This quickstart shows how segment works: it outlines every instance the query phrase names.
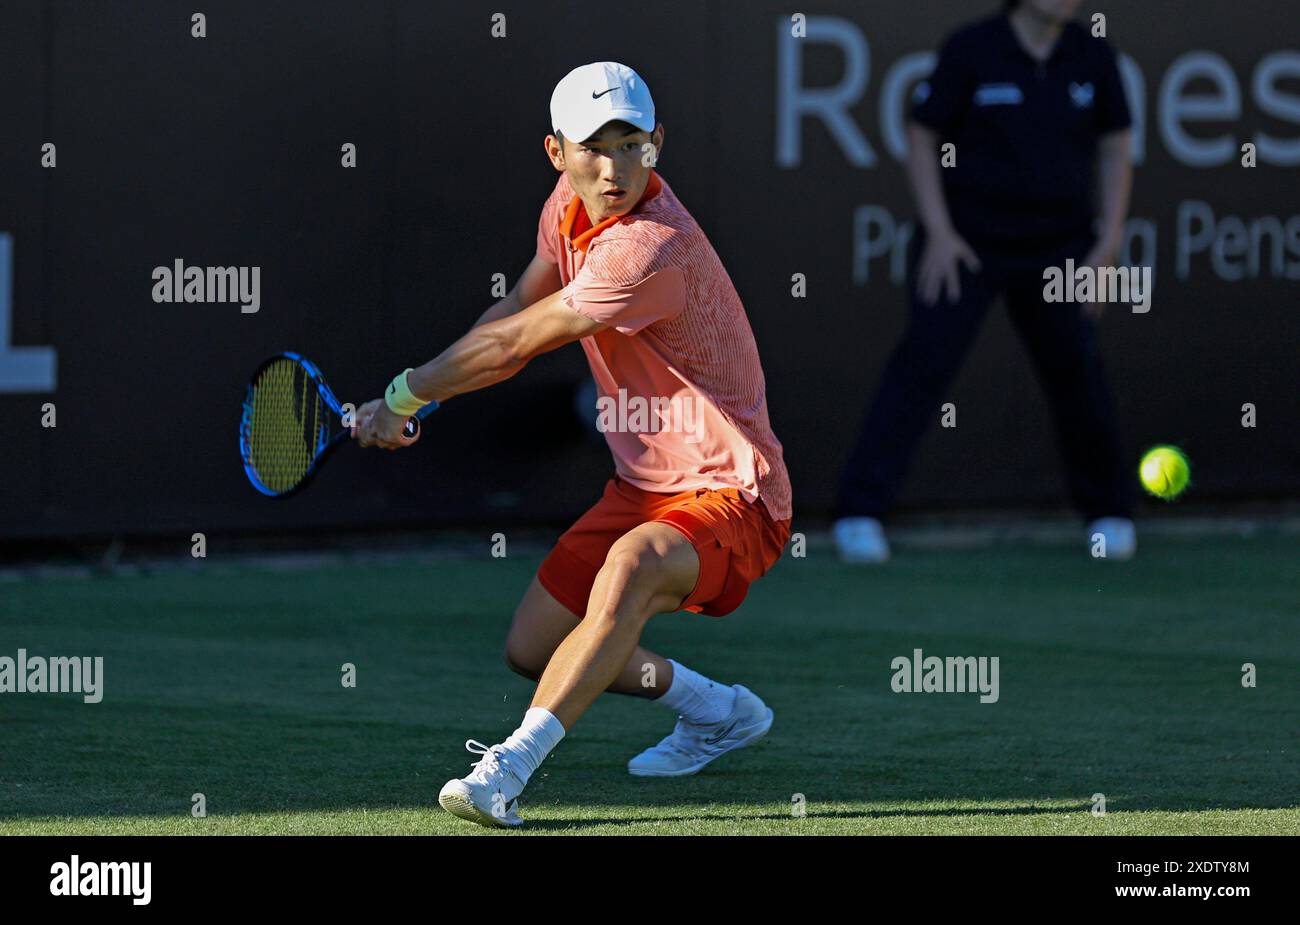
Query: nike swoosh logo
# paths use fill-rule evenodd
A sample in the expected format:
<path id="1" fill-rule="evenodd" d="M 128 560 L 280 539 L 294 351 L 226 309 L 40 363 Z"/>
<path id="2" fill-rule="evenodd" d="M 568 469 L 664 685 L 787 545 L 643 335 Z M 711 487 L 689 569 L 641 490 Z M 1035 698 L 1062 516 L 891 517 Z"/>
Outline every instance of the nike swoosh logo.
<path id="1" fill-rule="evenodd" d="M 613 87 L 603 91 L 599 93 L 593 91 L 592 96 L 593 101 L 606 93 L 608 93 L 618 88 L 617 87 Z"/>
<path id="2" fill-rule="evenodd" d="M 722 740 L 729 736 L 733 732 L 739 721 L 739 718 L 730 724 L 725 728 L 714 735 L 710 736 L 704 740 L 706 745 L 713 746 L 720 744 Z"/>

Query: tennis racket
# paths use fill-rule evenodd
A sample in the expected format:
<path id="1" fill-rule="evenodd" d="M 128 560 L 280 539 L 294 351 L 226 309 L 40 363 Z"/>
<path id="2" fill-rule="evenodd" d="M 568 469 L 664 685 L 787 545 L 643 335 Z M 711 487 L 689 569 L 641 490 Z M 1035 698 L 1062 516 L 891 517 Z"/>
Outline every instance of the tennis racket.
<path id="1" fill-rule="evenodd" d="M 298 353 L 286 352 L 269 358 L 258 367 L 247 386 L 239 429 L 240 450 L 247 477 L 257 490 L 270 497 L 285 497 L 302 489 L 322 466 L 332 451 L 351 436 L 350 426 L 345 425 L 343 408 L 316 365 Z M 403 432 L 407 438 L 413 438 L 419 433 L 419 421 L 438 407 L 438 402 L 432 402 L 407 421 Z"/>

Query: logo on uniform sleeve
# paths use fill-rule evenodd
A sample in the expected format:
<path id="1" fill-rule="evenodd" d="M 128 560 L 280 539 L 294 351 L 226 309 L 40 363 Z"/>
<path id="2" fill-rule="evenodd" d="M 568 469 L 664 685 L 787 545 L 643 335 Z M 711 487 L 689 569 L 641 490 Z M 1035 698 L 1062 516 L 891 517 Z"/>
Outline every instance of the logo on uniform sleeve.
<path id="1" fill-rule="evenodd" d="M 974 95 L 974 104 L 978 106 L 1017 105 L 1022 104 L 1024 97 L 1018 85 L 1011 83 L 988 83 L 978 86 Z"/>
<path id="2" fill-rule="evenodd" d="M 1078 109 L 1085 109 L 1092 107 L 1094 96 L 1094 85 L 1090 82 L 1086 82 L 1082 84 L 1071 82 L 1068 87 L 1068 91 L 1074 106 Z"/>

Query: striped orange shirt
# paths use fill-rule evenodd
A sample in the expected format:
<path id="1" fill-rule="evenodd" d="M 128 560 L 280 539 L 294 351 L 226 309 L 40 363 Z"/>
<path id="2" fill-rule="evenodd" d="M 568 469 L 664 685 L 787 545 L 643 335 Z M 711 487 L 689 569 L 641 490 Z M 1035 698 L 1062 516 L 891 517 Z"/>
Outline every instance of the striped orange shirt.
<path id="1" fill-rule="evenodd" d="M 660 176 L 653 172 L 645 193 L 631 212 L 591 227 L 586 212 L 563 173 L 543 208 L 538 227 L 537 254 L 560 268 L 565 304 L 608 328 L 581 340 L 598 390 L 598 420 L 621 478 L 647 491 L 673 493 L 702 488 L 737 488 L 751 502 L 761 497 L 774 521 L 791 519 L 791 490 L 780 444 L 770 426 L 763 371 L 745 310 L 730 278 L 705 234 Z"/>

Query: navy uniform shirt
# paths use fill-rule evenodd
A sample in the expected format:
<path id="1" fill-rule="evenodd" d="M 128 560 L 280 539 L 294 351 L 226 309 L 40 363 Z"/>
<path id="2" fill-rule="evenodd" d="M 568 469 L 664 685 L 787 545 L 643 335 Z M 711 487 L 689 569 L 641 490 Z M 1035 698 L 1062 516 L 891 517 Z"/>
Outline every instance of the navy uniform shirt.
<path id="1" fill-rule="evenodd" d="M 1100 136 L 1130 127 L 1131 121 L 1114 53 L 1107 43 L 1076 22 L 1067 24 L 1048 60 L 1038 63 L 1020 44 L 1005 13 L 963 27 L 946 40 L 933 75 L 916 89 L 912 118 L 956 146 L 956 165 L 942 169 L 945 194 L 955 229 L 972 244 L 1019 250 L 1045 248 L 1091 231 L 1095 210 L 1093 193 L 1096 147 Z"/>

